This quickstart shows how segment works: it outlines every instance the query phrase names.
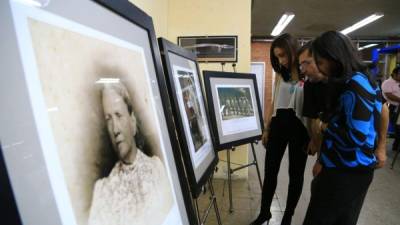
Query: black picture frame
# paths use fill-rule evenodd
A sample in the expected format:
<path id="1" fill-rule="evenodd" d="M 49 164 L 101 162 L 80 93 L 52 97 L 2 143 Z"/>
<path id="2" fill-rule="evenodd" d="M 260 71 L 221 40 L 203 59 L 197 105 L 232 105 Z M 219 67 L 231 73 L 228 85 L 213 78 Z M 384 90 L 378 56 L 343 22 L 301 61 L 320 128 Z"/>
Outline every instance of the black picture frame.
<path id="1" fill-rule="evenodd" d="M 178 37 L 177 41 L 178 45 L 186 49 L 195 53 L 198 62 L 215 63 L 223 63 L 221 62 L 230 63 L 228 62 L 234 63 L 238 61 L 238 36 L 233 35 L 229 36 L 182 36 Z"/>
<path id="2" fill-rule="evenodd" d="M 76 24 L 77 28 L 70 33 L 79 34 L 81 27 L 87 27 L 89 35 L 103 34 L 119 40 L 126 44 L 130 40 L 144 49 L 141 56 L 147 67 L 151 68 L 149 81 L 147 86 L 154 94 L 151 100 L 155 102 L 153 106 L 161 135 L 160 140 L 167 147 L 164 169 L 169 172 L 167 178 L 171 183 L 171 195 L 176 199 L 172 213 L 184 224 L 198 224 L 197 218 L 183 164 L 179 151 L 179 145 L 175 132 L 175 126 L 172 118 L 164 116 L 172 113 L 152 18 L 127 0 L 100 0 L 86 1 L 72 0 L 67 3 L 61 0 L 51 0 L 48 5 L 38 6 L 33 6 L 17 1 L 1 1 L 0 6 L 0 14 L 1 22 L 7 42 L 1 42 L 0 47 L 4 51 L 0 52 L 1 66 L 9 78 L 9 82 L 0 84 L 0 103 L 8 109 L 6 113 L 0 113 L 0 120 L 2 125 L 0 129 L 0 138 L 8 149 L 4 153 L 11 181 L 19 180 L 11 183 L 16 199 L 22 222 L 27 223 L 47 225 L 62 224 L 78 224 L 75 213 L 72 208 L 63 171 L 57 152 L 58 147 L 48 114 L 49 107 L 44 100 L 44 96 L 37 70 L 27 70 L 27 66 L 37 67 L 34 51 L 30 49 L 32 44 L 30 37 L 21 34 L 29 34 L 28 20 L 34 18 L 41 22 L 56 23 L 52 19 L 68 20 L 66 26 L 72 26 Z M 123 29 L 128 24 L 128 28 L 140 30 L 143 37 L 136 43 L 136 35 L 132 35 L 132 29 Z M 80 48 L 76 46 L 74 54 L 79 54 Z M 14 96 L 11 102 L 9 96 Z M 12 118 L 7 114 L 12 114 Z"/>
<path id="3" fill-rule="evenodd" d="M 0 196 L 0 209 L 2 213 L 3 217 L 3 221 L 5 221 L 10 225 L 20 225 L 22 224 L 21 220 L 15 199 L 15 198 L 11 185 L 10 179 L 7 170 L 6 162 L 5 161 L 2 146 L 0 141 L 0 185 L 1 189 Z"/>
<path id="4" fill-rule="evenodd" d="M 227 149 L 244 144 L 250 143 L 261 139 L 263 129 L 263 122 L 262 113 L 257 86 L 256 75 L 248 73 L 240 73 L 213 71 L 203 71 L 205 91 L 209 110 L 212 128 L 215 140 L 215 149 L 220 150 Z"/>
<path id="5" fill-rule="evenodd" d="M 163 38 L 158 39 L 170 98 L 174 117 L 178 133 L 180 146 L 193 197 L 196 198 L 200 195 L 202 187 L 212 175 L 215 168 L 218 162 L 218 155 L 213 146 L 213 140 L 210 129 L 210 122 L 203 96 L 198 64 L 196 61 L 196 56 L 191 52 Z M 199 161 L 195 167 L 196 158 L 202 157 Z M 195 143 L 201 143 L 197 148 Z"/>
<path id="6" fill-rule="evenodd" d="M 179 177 L 180 185 L 184 201 L 189 222 L 194 225 L 198 224 L 196 213 L 190 195 L 184 167 L 179 151 L 175 150 L 179 148 L 179 143 L 176 137 L 175 132 L 176 128 L 173 120 L 167 115 L 171 115 L 172 109 L 169 100 L 169 96 L 166 90 L 166 82 L 156 36 L 152 18 L 143 11 L 128 1 L 126 0 L 94 0 L 119 15 L 140 26 L 148 32 L 150 44 L 157 75 L 159 88 L 168 129 L 169 134 L 173 151 L 172 151 L 175 161 L 177 172 Z"/>

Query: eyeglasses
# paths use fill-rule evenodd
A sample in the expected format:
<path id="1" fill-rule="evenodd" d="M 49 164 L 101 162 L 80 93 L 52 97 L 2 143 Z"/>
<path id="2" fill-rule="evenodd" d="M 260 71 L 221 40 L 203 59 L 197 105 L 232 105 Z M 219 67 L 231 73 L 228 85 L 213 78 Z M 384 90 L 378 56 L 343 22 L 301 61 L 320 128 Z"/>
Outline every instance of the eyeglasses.
<path id="1" fill-rule="evenodd" d="M 299 69 L 302 71 L 305 67 L 306 66 L 310 65 L 312 62 L 308 60 L 304 60 L 306 61 L 301 62 L 299 66 Z"/>

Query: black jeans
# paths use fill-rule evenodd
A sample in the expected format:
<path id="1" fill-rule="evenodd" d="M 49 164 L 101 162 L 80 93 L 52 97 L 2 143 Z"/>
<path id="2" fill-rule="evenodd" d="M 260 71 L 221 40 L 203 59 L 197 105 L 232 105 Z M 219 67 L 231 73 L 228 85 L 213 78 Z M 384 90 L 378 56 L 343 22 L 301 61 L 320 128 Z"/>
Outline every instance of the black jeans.
<path id="1" fill-rule="evenodd" d="M 306 128 L 296 116 L 293 110 L 289 109 L 278 109 L 275 117 L 272 118 L 271 122 L 268 142 L 266 146 L 265 173 L 262 195 L 260 214 L 266 213 L 270 211 L 270 208 L 277 184 L 277 178 L 283 156 L 287 145 L 289 145 L 289 183 L 287 200 L 285 214 L 293 215 L 302 191 L 303 185 L 305 165 L 306 165 L 307 157 L 306 148 L 309 141 L 309 137 Z"/>
<path id="2" fill-rule="evenodd" d="M 392 150 L 395 151 L 399 151 L 400 139 L 400 127 L 399 125 L 395 125 L 394 123 L 395 132 L 394 141 L 392 145 Z"/>
<path id="3" fill-rule="evenodd" d="M 400 126 L 396 124 L 400 111 L 397 106 L 393 105 L 390 105 L 389 108 L 389 115 L 390 123 L 394 126 L 395 130 L 395 134 L 394 141 L 392 146 L 392 150 L 394 151 L 398 151 L 399 150 L 400 138 Z"/>
<path id="4" fill-rule="evenodd" d="M 314 178 L 311 185 L 311 197 L 310 201 L 303 225 L 356 225 L 364 200 L 370 184 L 373 178 L 373 171 L 348 171 L 332 169 L 322 169 L 321 173 Z"/>

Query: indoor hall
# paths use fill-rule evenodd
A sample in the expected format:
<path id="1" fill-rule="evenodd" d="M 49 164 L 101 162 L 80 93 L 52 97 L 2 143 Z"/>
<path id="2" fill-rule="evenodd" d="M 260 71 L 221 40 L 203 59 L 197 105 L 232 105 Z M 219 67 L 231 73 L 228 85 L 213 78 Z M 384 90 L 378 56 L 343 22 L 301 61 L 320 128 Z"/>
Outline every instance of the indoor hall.
<path id="1" fill-rule="evenodd" d="M 2 0 L 0 4 L 0 67 L 2 71 L 0 86 L 0 196 L 1 225 L 170 225 L 236 224 L 271 225 L 350 225 L 399 225 L 400 138 L 400 0 L 200 0 Z"/>

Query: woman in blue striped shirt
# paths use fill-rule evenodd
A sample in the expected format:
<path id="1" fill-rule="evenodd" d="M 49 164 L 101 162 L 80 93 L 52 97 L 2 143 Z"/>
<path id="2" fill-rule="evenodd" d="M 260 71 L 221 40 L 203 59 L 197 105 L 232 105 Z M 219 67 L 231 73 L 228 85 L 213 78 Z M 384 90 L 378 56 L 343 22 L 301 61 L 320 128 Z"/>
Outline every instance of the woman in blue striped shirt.
<path id="1" fill-rule="evenodd" d="M 361 208 L 369 186 L 372 181 L 374 168 L 385 156 L 384 148 L 377 148 L 378 131 L 380 127 L 382 104 L 381 92 L 379 88 L 366 72 L 366 67 L 357 56 L 357 52 L 348 37 L 336 31 L 327 31 L 313 41 L 312 48 L 316 63 L 321 73 L 328 77 L 329 82 L 335 83 L 336 89 L 329 95 L 335 106 L 327 124 L 320 124 L 324 135 L 319 160 L 322 165 L 322 170 L 313 180 L 311 190 L 311 198 L 303 225 L 356 225 Z"/>

